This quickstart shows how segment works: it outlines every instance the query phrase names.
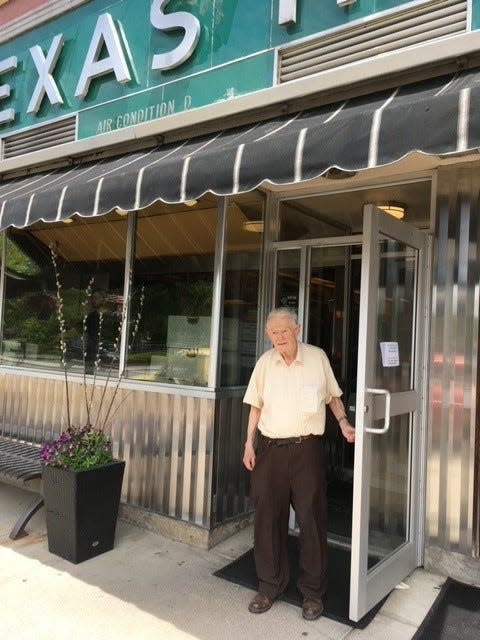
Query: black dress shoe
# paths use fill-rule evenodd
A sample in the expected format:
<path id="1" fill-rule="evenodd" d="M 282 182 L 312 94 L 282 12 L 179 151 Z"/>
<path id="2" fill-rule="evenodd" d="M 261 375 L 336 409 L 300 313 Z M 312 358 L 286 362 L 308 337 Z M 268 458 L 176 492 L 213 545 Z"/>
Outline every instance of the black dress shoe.
<path id="1" fill-rule="evenodd" d="M 265 595 L 258 593 L 251 601 L 248 606 L 248 610 L 252 613 L 263 613 L 270 609 L 273 603 L 271 599 Z"/>
<path id="2" fill-rule="evenodd" d="M 313 600 L 309 598 L 305 598 L 303 602 L 302 611 L 302 615 L 304 619 L 309 620 L 316 620 L 323 614 L 324 608 L 322 601 Z"/>

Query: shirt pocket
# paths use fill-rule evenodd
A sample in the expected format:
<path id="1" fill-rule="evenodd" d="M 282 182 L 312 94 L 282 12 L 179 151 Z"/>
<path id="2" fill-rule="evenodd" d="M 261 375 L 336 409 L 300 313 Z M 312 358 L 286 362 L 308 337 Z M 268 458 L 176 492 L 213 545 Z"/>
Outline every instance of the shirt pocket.
<path id="1" fill-rule="evenodd" d="M 319 386 L 315 384 L 307 384 L 303 385 L 300 391 L 300 410 L 304 413 L 317 413 L 319 410 Z"/>

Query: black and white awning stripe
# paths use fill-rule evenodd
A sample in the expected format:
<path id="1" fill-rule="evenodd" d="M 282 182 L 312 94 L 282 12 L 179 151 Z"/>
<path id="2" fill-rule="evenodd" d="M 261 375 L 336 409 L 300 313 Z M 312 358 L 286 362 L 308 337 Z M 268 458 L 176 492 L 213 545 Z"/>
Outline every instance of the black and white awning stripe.
<path id="1" fill-rule="evenodd" d="M 102 215 L 117 207 L 126 210 L 140 209 L 158 200 L 171 203 L 197 199 L 206 192 L 228 195 L 249 191 L 266 182 L 282 185 L 294 184 L 320 176 L 333 167 L 354 171 L 389 164 L 414 151 L 441 156 L 480 148 L 480 70 L 473 70 L 453 75 L 440 77 L 318 108 L 169 145 L 70 167 L 43 174 L 34 174 L 14 180 L 0 181 L 0 228 L 28 226 L 39 220 L 59 221 L 76 213 L 86 217 Z"/>

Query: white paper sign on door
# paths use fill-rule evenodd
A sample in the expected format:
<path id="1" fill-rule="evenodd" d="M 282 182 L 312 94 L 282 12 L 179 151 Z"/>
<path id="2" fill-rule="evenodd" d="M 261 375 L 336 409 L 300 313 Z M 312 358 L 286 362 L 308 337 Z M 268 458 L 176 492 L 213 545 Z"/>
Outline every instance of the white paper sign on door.
<path id="1" fill-rule="evenodd" d="M 385 367 L 396 367 L 400 365 L 399 353 L 399 349 L 398 342 L 380 342 L 381 355 L 382 361 L 382 365 Z"/>

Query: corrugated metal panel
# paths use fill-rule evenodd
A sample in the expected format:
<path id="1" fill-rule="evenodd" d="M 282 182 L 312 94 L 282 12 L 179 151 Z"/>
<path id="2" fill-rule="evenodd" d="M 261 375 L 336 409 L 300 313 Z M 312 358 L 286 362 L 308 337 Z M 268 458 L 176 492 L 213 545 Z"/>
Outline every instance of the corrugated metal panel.
<path id="1" fill-rule="evenodd" d="M 285 48 L 279 51 L 279 82 L 283 83 L 324 71 L 368 59 L 381 54 L 465 32 L 467 28 L 467 0 L 439 0 L 391 13 L 381 18 L 369 20 L 353 27 L 346 27 L 332 33 L 306 42 L 300 45 Z"/>
<path id="2" fill-rule="evenodd" d="M 5 159 L 14 157 L 69 142 L 75 141 L 76 135 L 76 116 L 67 118 L 6 137 L 3 140 L 3 158 Z"/>
<path id="3" fill-rule="evenodd" d="M 213 524 L 219 524 L 239 515 L 247 513 L 252 509 L 249 499 L 249 493 L 250 479 L 241 462 L 246 438 L 246 429 L 248 421 L 249 406 L 243 403 L 243 392 L 235 397 L 223 398 L 217 402 L 216 419 L 215 450 L 213 494 Z"/>
<path id="4" fill-rule="evenodd" d="M 480 291 L 480 174 L 477 168 L 445 169 L 439 172 L 433 285 L 430 384 L 430 402 L 428 444 L 426 516 L 426 547 L 431 545 L 470 556 L 472 552 L 474 531 L 473 514 L 475 459 L 475 438 L 477 401 L 479 309 Z"/>
<path id="5" fill-rule="evenodd" d="M 115 401 L 119 409 L 114 418 L 112 429 L 115 456 L 125 460 L 126 466 L 122 497 L 123 502 L 147 509 L 207 528 L 211 527 L 212 461 L 214 430 L 215 400 L 203 397 L 184 396 L 157 392 L 121 389 Z M 2 409 L 0 434 L 31 442 L 40 442 L 53 438 L 66 423 L 65 412 L 64 382 L 60 379 L 45 379 L 30 376 L 10 375 L 3 373 L 0 377 L 0 405 Z M 73 424 L 85 424 L 86 418 L 83 386 L 72 381 L 70 403 Z"/>

